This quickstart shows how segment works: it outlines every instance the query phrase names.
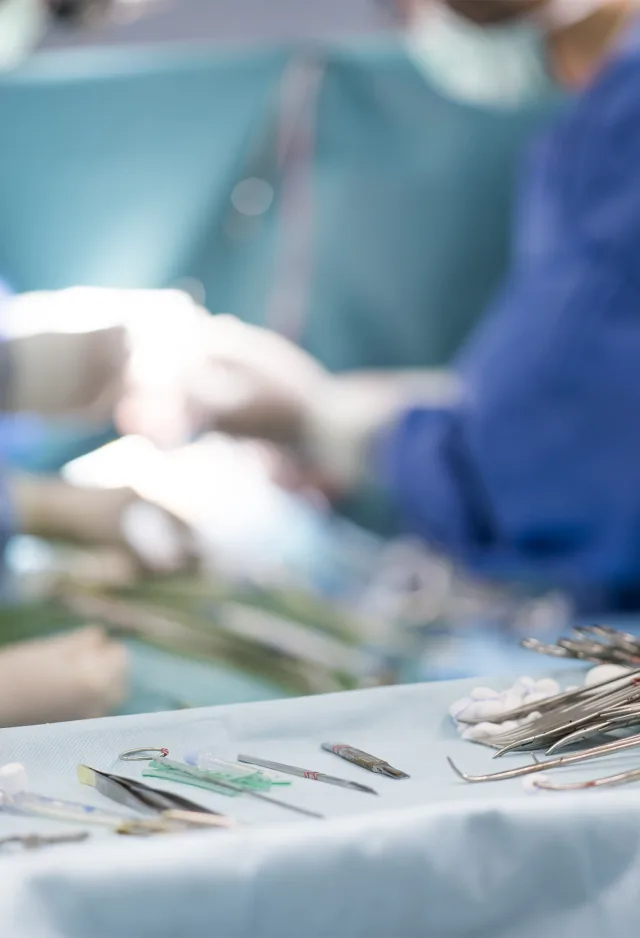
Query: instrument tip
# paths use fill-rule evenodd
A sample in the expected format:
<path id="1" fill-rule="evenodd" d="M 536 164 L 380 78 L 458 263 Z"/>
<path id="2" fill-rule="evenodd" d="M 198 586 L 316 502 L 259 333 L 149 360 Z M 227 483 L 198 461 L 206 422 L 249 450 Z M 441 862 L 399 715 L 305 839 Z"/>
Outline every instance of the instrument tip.
<path id="1" fill-rule="evenodd" d="M 381 769 L 382 774 L 384 774 L 389 777 L 397 779 L 403 779 L 411 777 L 408 774 L 389 765 L 384 765 Z"/>
<path id="2" fill-rule="evenodd" d="M 96 775 L 93 769 L 85 765 L 79 764 L 77 767 L 77 777 L 79 782 L 84 785 L 95 787 Z"/>
<path id="3" fill-rule="evenodd" d="M 450 767 L 456 775 L 457 775 L 462 778 L 463 777 L 461 772 L 451 758 L 451 757 L 447 756 L 446 759 Z"/>

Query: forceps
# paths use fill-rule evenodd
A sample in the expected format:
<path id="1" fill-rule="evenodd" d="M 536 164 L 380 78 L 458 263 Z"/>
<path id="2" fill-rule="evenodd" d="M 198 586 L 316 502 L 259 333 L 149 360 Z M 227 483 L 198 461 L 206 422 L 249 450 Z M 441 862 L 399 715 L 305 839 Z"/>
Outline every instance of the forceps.
<path id="1" fill-rule="evenodd" d="M 153 814 L 176 810 L 213 815 L 220 814 L 174 793 L 155 789 L 139 781 L 96 770 L 88 766 L 78 764 L 77 775 L 80 783 L 92 787 L 111 800 L 142 813 Z"/>
<path id="2" fill-rule="evenodd" d="M 576 626 L 573 630 L 573 637 L 559 639 L 555 645 L 544 644 L 533 638 L 522 640 L 521 645 L 526 649 L 559 658 L 571 658 L 601 663 L 614 663 L 632 666 L 640 661 L 640 639 L 632 634 L 621 632 L 609 626 L 593 625 L 591 626 Z"/>
<path id="3" fill-rule="evenodd" d="M 628 713 L 613 711 L 609 714 L 603 712 L 602 716 L 606 718 L 599 722 L 593 723 L 563 737 L 554 743 L 546 750 L 546 754 L 550 755 L 579 741 L 588 739 L 594 736 L 606 734 L 612 730 L 624 728 L 640 722 L 640 710 L 636 709 Z"/>
<path id="4" fill-rule="evenodd" d="M 580 634 L 593 635 L 615 645 L 622 647 L 628 647 L 633 649 L 640 654 L 640 637 L 632 634 L 623 632 L 610 626 L 602 625 L 584 625 L 574 627 L 574 632 Z"/>
<path id="5" fill-rule="evenodd" d="M 640 687 L 636 676 L 623 679 L 624 686 L 598 692 L 567 707 L 561 707 L 556 711 L 551 711 L 526 725 L 492 738 L 491 744 L 498 748 L 495 758 L 515 750 L 540 749 L 563 738 L 568 734 L 602 720 L 603 716 L 616 716 L 620 714 L 619 708 L 623 706 L 625 715 L 632 715 L 629 705 L 636 703 L 640 709 Z"/>
<path id="6" fill-rule="evenodd" d="M 559 757 L 555 759 L 540 761 L 535 758 L 532 764 L 506 770 L 480 775 L 472 775 L 461 771 L 449 756 L 447 762 L 458 777 L 468 782 L 474 783 L 512 779 L 565 766 L 572 765 L 611 754 L 640 746 L 640 733 L 626 739 L 618 740 L 585 750 L 576 754 Z"/>

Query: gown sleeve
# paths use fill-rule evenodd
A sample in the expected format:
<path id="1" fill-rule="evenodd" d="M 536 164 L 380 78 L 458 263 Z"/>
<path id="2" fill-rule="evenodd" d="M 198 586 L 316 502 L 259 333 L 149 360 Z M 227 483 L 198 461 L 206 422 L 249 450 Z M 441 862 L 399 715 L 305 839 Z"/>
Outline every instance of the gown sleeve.
<path id="1" fill-rule="evenodd" d="M 516 256 L 509 276 L 482 325 L 460 355 L 456 368 L 464 386 L 463 402 L 451 409 L 412 408 L 377 443 L 378 466 L 412 530 L 485 575 L 520 575 L 577 586 L 586 583 L 620 584 L 640 580 L 640 36 L 636 46 L 612 64 L 555 128 L 526 182 Z"/>

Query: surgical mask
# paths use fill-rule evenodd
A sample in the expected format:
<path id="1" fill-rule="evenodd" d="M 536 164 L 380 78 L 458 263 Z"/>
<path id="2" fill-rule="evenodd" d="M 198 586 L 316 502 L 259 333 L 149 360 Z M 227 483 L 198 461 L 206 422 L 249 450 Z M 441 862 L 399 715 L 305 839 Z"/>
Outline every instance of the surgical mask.
<path id="1" fill-rule="evenodd" d="M 415 64 L 439 90 L 449 97 L 467 103 L 484 105 L 517 106 L 533 102 L 549 93 L 553 86 L 548 70 L 544 35 L 549 31 L 580 21 L 603 5 L 604 0 L 552 0 L 537 13 L 497 25 L 481 26 L 455 13 L 443 3 L 429 2 L 420 7 L 407 39 L 408 52 Z"/>
<path id="2" fill-rule="evenodd" d="M 47 20 L 47 13 L 44 0 L 0 0 L 0 71 L 9 70 L 17 66 L 38 43 L 44 34 Z"/>

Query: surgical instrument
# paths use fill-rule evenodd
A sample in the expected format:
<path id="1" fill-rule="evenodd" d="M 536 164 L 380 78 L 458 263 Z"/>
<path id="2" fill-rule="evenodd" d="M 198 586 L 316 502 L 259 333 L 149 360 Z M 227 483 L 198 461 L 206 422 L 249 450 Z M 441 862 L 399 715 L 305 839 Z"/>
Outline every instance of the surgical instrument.
<path id="1" fill-rule="evenodd" d="M 463 780 L 474 783 L 481 782 L 506 780 L 516 778 L 565 766 L 572 765 L 640 746 L 640 733 L 630 737 L 587 749 L 575 754 L 559 757 L 555 759 L 542 761 L 536 760 L 531 764 L 501 771 L 479 775 L 472 775 L 461 771 L 449 756 L 447 761 L 454 772 Z"/>
<path id="2" fill-rule="evenodd" d="M 511 752 L 521 752 L 547 750 L 556 742 L 564 740 L 568 734 L 574 734 L 578 730 L 592 727 L 592 718 L 590 714 L 580 719 L 575 719 L 564 722 L 559 725 L 545 731 L 538 731 L 528 736 L 515 738 L 511 735 L 502 737 L 496 736 L 492 738 L 491 745 L 497 749 L 492 758 L 499 758 Z"/>
<path id="3" fill-rule="evenodd" d="M 160 758 L 166 758 L 169 754 L 169 750 L 165 748 L 147 747 L 149 748 L 136 748 L 124 751 L 118 757 L 119 761 L 151 761 Z"/>
<path id="4" fill-rule="evenodd" d="M 0 810 L 10 813 L 36 817 L 43 817 L 73 823 L 94 824 L 115 829 L 124 819 L 122 815 L 91 805 L 66 801 L 26 791 L 22 791 L 11 794 L 0 790 Z"/>
<path id="5" fill-rule="evenodd" d="M 142 773 L 145 778 L 157 778 L 176 783 L 189 785 L 230 797 L 249 791 L 264 791 L 269 792 L 275 783 L 256 766 L 249 769 L 245 766 L 239 766 L 240 771 L 226 768 L 221 771 L 207 770 L 181 762 L 170 760 L 150 761 Z M 221 786 L 221 782 L 229 782 L 236 786 L 237 791 Z M 290 780 L 285 780 L 284 785 L 291 785 Z"/>
<path id="6" fill-rule="evenodd" d="M 636 710 L 633 714 L 626 714 L 612 715 L 602 721 L 591 724 L 565 736 L 553 744 L 546 750 L 546 754 L 550 755 L 579 741 L 588 739 L 594 736 L 604 735 L 613 730 L 620 729 L 640 723 L 640 711 Z"/>
<path id="7" fill-rule="evenodd" d="M 545 778 L 533 781 L 532 786 L 537 789 L 551 791 L 571 791 L 584 790 L 603 787 L 612 787 L 640 781 L 640 769 L 634 769 L 628 771 L 587 781 L 568 783 L 558 783 L 552 782 Z"/>
<path id="8" fill-rule="evenodd" d="M 64 801 L 23 791 L 12 794 L 0 791 L 0 809 L 12 813 L 74 823 L 95 824 L 111 829 L 117 833 L 130 834 L 145 834 L 170 833 L 196 827 L 230 827 L 236 825 L 233 820 L 224 816 L 177 810 L 166 810 L 151 819 L 131 818 L 90 805 Z"/>
<path id="9" fill-rule="evenodd" d="M 610 688 L 593 693 L 572 703 L 541 714 L 517 728 L 492 737 L 490 744 L 499 749 L 498 756 L 514 750 L 540 749 L 589 724 L 602 719 L 604 714 L 610 715 L 613 710 L 617 716 L 621 707 L 625 707 L 625 712 L 629 712 L 629 705 L 637 703 L 640 708 L 640 684 L 634 672 L 633 676 L 620 679 Z"/>
<path id="10" fill-rule="evenodd" d="M 377 792 L 373 789 L 360 783 L 319 772 L 304 769 L 297 767 L 270 761 L 247 755 L 238 755 L 239 762 L 258 766 L 302 778 L 309 779 L 351 789 L 361 792 L 377 795 Z"/>
<path id="11" fill-rule="evenodd" d="M 138 781 L 99 771 L 84 765 L 78 765 L 77 770 L 78 780 L 83 784 L 94 788 L 109 799 L 143 813 L 155 814 L 178 809 L 192 813 L 220 814 L 173 793 L 158 790 Z"/>
<path id="12" fill-rule="evenodd" d="M 631 666 L 637 665 L 640 661 L 640 639 L 632 634 L 621 632 L 609 626 L 591 625 L 593 626 L 576 626 L 573 630 L 573 636 L 569 638 L 560 638 L 555 645 L 544 644 L 534 638 L 524 639 L 521 643 L 522 647 L 535 652 L 561 658 L 570 658 L 601 663 L 613 663 Z"/>
<path id="13" fill-rule="evenodd" d="M 0 848 L 12 845 L 19 845 L 28 850 L 61 844 L 76 843 L 86 840 L 90 836 L 88 831 L 78 831 L 44 836 L 36 834 L 19 835 L 7 836 L 0 839 Z"/>
<path id="14" fill-rule="evenodd" d="M 219 758 L 210 751 L 205 750 L 201 752 L 190 752 L 185 756 L 184 761 L 187 765 L 217 773 L 223 772 L 235 774 L 237 778 L 243 775 L 253 775 L 258 774 L 275 786 L 291 786 L 291 780 L 281 778 L 278 774 L 248 765 L 244 765 L 236 761 L 231 761 Z"/>
<path id="15" fill-rule="evenodd" d="M 323 819 L 323 815 L 317 812 L 288 803 L 265 793 L 248 787 L 240 783 L 216 777 L 215 784 L 218 788 L 225 789 L 234 794 L 243 794 L 278 806 L 284 809 L 310 817 Z M 180 778 L 180 763 L 165 761 L 159 764 L 170 770 L 177 767 L 177 773 L 174 777 L 176 781 L 185 781 L 185 777 Z M 199 773 L 203 776 L 213 775 L 205 770 L 201 770 L 185 764 L 185 768 L 191 773 Z M 185 771 L 184 776 L 188 776 Z M 168 774 L 165 778 L 169 778 Z"/>
<path id="16" fill-rule="evenodd" d="M 325 742 L 321 744 L 321 748 L 326 751 L 334 754 L 352 763 L 375 773 L 384 775 L 391 778 L 398 779 L 403 779 L 411 777 L 408 774 L 391 766 L 387 761 L 345 744 L 339 743 L 334 744 Z"/>
<path id="17" fill-rule="evenodd" d="M 636 649 L 640 654 L 640 636 L 636 636 L 630 633 L 625 633 L 610 626 L 602 625 L 580 625 L 574 627 L 573 631 L 580 634 L 592 635 L 616 645 L 629 646 Z"/>

